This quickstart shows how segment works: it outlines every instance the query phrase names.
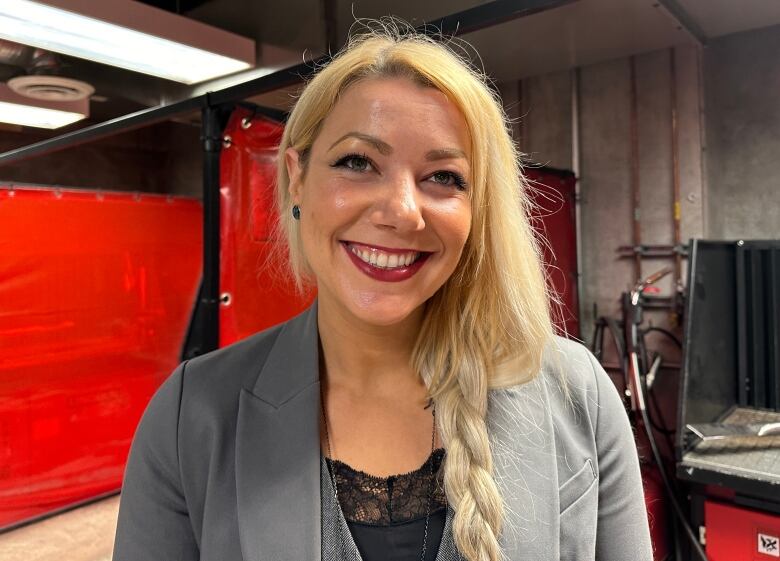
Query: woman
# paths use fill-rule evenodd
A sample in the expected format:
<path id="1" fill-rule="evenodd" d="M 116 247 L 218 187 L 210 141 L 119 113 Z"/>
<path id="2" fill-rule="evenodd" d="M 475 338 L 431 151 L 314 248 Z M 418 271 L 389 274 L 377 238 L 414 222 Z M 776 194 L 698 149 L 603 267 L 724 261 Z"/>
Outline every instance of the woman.
<path id="1" fill-rule="evenodd" d="M 385 29 L 358 37 L 307 85 L 290 117 L 280 148 L 277 200 L 292 270 L 300 285 L 315 284 L 319 297 L 310 310 L 285 324 L 180 365 L 152 399 L 135 436 L 124 480 L 114 556 L 115 560 L 430 560 L 650 560 L 651 551 L 636 451 L 625 411 L 608 377 L 582 346 L 553 336 L 539 254 L 527 219 L 528 205 L 515 152 L 499 102 L 481 77 L 449 49 L 422 36 Z"/>

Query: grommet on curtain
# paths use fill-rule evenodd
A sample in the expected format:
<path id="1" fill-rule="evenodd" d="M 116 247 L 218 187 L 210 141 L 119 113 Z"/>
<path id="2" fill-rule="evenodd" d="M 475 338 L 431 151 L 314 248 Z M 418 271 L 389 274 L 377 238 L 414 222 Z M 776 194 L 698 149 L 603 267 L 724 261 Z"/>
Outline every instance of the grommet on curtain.
<path id="1" fill-rule="evenodd" d="M 297 205 L 293 205 L 292 210 L 292 214 L 294 219 L 296 220 L 300 220 L 300 207 Z"/>

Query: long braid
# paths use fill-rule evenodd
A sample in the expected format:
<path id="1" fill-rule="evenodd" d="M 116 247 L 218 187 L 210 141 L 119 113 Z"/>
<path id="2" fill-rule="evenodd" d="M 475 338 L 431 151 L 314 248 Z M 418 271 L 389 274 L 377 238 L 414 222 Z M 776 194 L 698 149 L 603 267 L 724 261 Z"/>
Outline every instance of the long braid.
<path id="1" fill-rule="evenodd" d="M 486 422 L 489 383 L 488 376 L 490 364 L 486 364 L 486 357 L 493 355 L 488 349 L 494 348 L 491 331 L 477 328 L 479 312 L 495 304 L 473 296 L 464 300 L 458 286 L 449 285 L 431 300 L 421 335 L 418 366 L 436 402 L 438 427 L 447 450 L 444 469 L 444 482 L 447 498 L 455 513 L 453 520 L 453 535 L 459 551 L 468 561 L 499 561 L 502 557 L 498 539 L 503 521 L 503 500 L 493 477 L 493 462 Z M 442 310 L 451 309 L 455 302 L 459 302 L 460 322 L 441 322 L 446 316 Z M 439 333 L 439 338 L 427 337 L 429 333 Z"/>
<path id="2" fill-rule="evenodd" d="M 485 412 L 487 400 L 487 383 L 471 383 L 484 376 L 465 376 L 470 383 L 455 383 L 437 399 L 437 408 L 442 436 L 447 445 L 447 453 L 444 480 L 448 500 L 454 508 L 453 531 L 459 551 L 470 561 L 497 561 L 502 557 L 497 537 L 501 527 L 503 516 L 502 500 L 492 475 L 493 465 L 485 419 Z"/>

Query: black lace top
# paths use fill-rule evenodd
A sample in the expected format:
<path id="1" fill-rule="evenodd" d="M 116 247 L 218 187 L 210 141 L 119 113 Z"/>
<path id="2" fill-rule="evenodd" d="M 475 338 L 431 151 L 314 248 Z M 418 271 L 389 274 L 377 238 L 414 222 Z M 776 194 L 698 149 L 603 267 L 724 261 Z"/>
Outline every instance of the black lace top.
<path id="1" fill-rule="evenodd" d="M 425 561 L 434 561 L 440 543 L 446 518 L 446 499 L 442 482 L 444 449 L 436 449 L 421 467 L 411 472 L 387 477 L 377 477 L 354 469 L 341 461 L 328 459 L 328 467 L 337 484 L 339 503 L 363 561 L 419 561 L 424 537 L 429 496 L 431 500 Z"/>

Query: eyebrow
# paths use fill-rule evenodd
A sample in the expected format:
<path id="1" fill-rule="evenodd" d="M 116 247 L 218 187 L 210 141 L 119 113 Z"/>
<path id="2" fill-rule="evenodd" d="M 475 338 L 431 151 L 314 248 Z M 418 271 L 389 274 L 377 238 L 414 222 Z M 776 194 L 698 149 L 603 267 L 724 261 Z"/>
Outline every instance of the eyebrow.
<path id="1" fill-rule="evenodd" d="M 429 161 L 433 161 L 445 159 L 459 159 L 457 158 L 467 159 L 465 154 L 462 150 L 453 148 L 445 148 L 443 149 L 435 149 L 427 152 L 425 158 Z"/>
<path id="2" fill-rule="evenodd" d="M 331 149 L 348 138 L 355 138 L 363 141 L 371 145 L 384 155 L 388 155 L 393 152 L 393 148 L 386 142 L 380 139 L 370 135 L 354 131 L 345 134 L 333 143 L 329 149 Z M 428 161 L 435 161 L 445 159 L 459 159 L 457 158 L 467 159 L 466 155 L 462 150 L 455 148 L 443 148 L 441 149 L 434 149 L 427 152 L 424 158 Z"/>

